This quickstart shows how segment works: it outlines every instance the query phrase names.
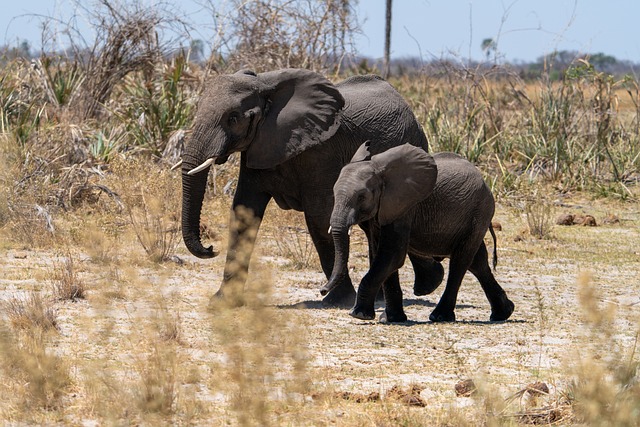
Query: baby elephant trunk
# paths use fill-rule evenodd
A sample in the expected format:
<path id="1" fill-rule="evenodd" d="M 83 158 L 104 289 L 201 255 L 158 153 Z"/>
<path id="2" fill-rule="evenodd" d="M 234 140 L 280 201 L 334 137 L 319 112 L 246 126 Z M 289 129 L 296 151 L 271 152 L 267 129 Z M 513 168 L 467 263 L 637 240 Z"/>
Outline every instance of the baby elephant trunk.
<path id="1" fill-rule="evenodd" d="M 349 242 L 349 227 L 346 225 L 332 226 L 331 232 L 335 248 L 335 253 L 334 264 L 331 276 L 327 284 L 321 288 L 320 293 L 324 296 L 326 295 L 345 279 L 348 275 Z"/>

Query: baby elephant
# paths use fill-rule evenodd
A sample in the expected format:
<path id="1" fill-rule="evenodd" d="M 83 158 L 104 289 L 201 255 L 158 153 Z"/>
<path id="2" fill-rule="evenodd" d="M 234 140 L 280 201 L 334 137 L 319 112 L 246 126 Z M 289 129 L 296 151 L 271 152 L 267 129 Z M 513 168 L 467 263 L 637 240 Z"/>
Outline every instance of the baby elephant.
<path id="1" fill-rule="evenodd" d="M 420 148 L 405 144 L 371 156 L 365 143 L 356 153 L 350 163 L 343 168 L 334 187 L 334 205 L 330 225 L 336 251 L 332 276 L 320 292 L 325 294 L 346 275 L 349 250 L 349 230 L 353 225 L 365 223 L 378 239 L 370 268 L 360 283 L 355 305 L 349 315 L 366 321 L 375 318 L 374 304 L 377 292 L 384 283 L 385 311 L 379 320 L 389 322 L 406 322 L 397 270 L 403 265 L 407 253 L 414 258 L 441 260 L 450 257 L 449 272 L 444 293 L 430 316 L 431 321 L 456 321 L 454 312 L 459 287 L 467 270 L 471 271 L 479 280 L 491 306 L 491 321 L 508 320 L 515 307 L 494 277 L 488 262 L 488 254 L 483 238 L 489 229 L 494 239 L 494 268 L 497 259 L 495 237 L 491 222 L 494 212 L 494 199 L 481 174 L 471 163 L 454 153 L 439 153 L 432 156 Z"/>

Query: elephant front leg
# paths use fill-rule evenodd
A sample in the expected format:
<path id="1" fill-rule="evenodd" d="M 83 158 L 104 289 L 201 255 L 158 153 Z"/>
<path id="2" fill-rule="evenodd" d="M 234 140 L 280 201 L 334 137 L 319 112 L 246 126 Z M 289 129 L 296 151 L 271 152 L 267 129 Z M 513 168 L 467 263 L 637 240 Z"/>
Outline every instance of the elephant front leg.
<path id="1" fill-rule="evenodd" d="M 257 234 L 267 205 L 270 199 L 269 194 L 242 191 L 242 187 L 239 184 L 231 212 L 229 227 L 229 243 L 221 286 L 214 296 L 214 299 L 222 297 L 229 299 L 236 305 L 242 305 L 244 301 L 243 295 L 244 285 L 247 279 L 249 266 Z"/>
<path id="2" fill-rule="evenodd" d="M 375 304 L 376 296 L 384 282 L 385 284 L 385 299 L 385 303 L 389 304 L 385 309 L 386 321 L 393 322 L 403 322 L 407 320 L 402 307 L 402 295 L 397 274 L 398 269 L 403 265 L 407 253 L 409 238 L 410 228 L 404 223 L 390 224 L 382 227 L 380 233 L 380 243 L 370 269 L 363 278 L 358 288 L 355 305 L 349 314 L 353 317 L 364 320 L 371 320 L 375 318 Z"/>

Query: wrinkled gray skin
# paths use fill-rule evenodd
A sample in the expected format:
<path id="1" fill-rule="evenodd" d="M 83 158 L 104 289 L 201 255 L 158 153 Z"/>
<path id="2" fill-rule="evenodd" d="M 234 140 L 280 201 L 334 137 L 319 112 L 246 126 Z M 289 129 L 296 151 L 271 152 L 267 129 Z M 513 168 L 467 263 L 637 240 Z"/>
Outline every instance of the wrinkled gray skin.
<path id="1" fill-rule="evenodd" d="M 274 199 L 280 208 L 302 211 L 326 276 L 330 276 L 334 260 L 334 245 L 328 231 L 333 199 L 332 188 L 343 165 L 349 162 L 357 148 L 365 141 L 375 139 L 370 148 L 374 154 L 401 144 L 411 144 L 427 150 L 427 140 L 409 107 L 399 94 L 386 82 L 375 76 L 354 77 L 335 85 L 319 74 L 306 70 L 289 69 L 258 74 L 248 71 L 211 77 L 199 101 L 191 138 L 183 153 L 182 176 L 183 188 L 182 221 L 183 240 L 191 253 L 204 259 L 217 255 L 211 247 L 203 247 L 200 237 L 200 217 L 209 168 L 194 173 L 193 169 L 212 157 L 216 164 L 224 163 L 230 154 L 241 151 L 240 173 L 232 208 L 229 230 L 230 235 L 223 281 L 216 296 L 224 295 L 233 282 L 242 285 L 245 281 L 257 231 L 269 200 Z M 349 277 L 345 274 L 323 301 L 327 304 L 352 306 L 355 296 L 355 291 Z M 426 287 L 437 286 L 439 264 L 429 259 L 416 261 L 416 277 L 425 280 Z M 254 218 L 248 221 L 242 212 L 250 212 Z"/>
<path id="2" fill-rule="evenodd" d="M 328 293 L 346 271 L 349 251 L 348 228 L 361 222 L 372 220 L 380 231 L 379 240 L 371 266 L 359 285 L 356 302 L 349 315 L 366 321 L 375 318 L 374 303 L 376 293 L 384 282 L 385 310 L 380 321 L 404 322 L 407 318 L 403 310 L 402 293 L 398 280 L 385 280 L 397 271 L 403 264 L 407 253 L 417 257 L 451 258 L 445 291 L 429 318 L 433 321 L 456 321 L 454 312 L 459 287 L 467 270 L 471 271 L 479 281 L 491 305 L 490 321 L 502 321 L 508 319 L 514 310 L 514 305 L 495 279 L 489 266 L 484 237 L 489 228 L 494 240 L 494 268 L 497 261 L 495 238 L 491 223 L 494 212 L 494 199 L 478 170 L 471 163 L 452 153 L 439 153 L 432 156 L 419 148 L 407 146 L 393 148 L 381 154 L 371 156 L 364 145 L 354 157 L 351 163 L 344 167 L 334 187 L 335 202 L 331 219 L 336 255 L 332 276 L 321 292 Z"/>

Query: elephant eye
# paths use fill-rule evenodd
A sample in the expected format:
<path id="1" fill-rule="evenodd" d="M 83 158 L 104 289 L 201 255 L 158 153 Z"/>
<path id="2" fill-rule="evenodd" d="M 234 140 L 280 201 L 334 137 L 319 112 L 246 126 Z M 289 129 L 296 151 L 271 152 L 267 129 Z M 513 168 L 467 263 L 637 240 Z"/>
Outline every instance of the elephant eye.
<path id="1" fill-rule="evenodd" d="M 369 201 L 366 193 L 359 193 L 357 197 L 357 206 L 359 206 L 360 211 L 367 211 L 369 208 Z"/>
<path id="2" fill-rule="evenodd" d="M 231 125 L 236 125 L 238 122 L 238 115 L 237 113 L 233 113 L 229 116 L 228 123 Z"/>

